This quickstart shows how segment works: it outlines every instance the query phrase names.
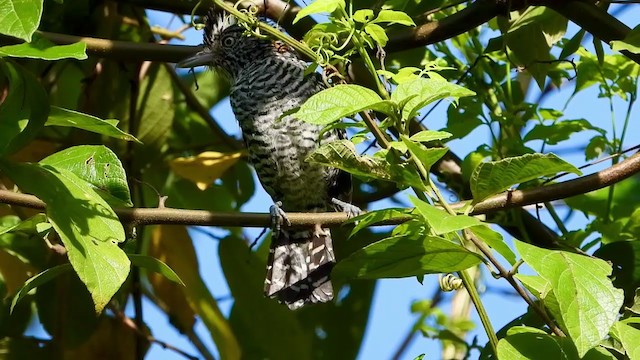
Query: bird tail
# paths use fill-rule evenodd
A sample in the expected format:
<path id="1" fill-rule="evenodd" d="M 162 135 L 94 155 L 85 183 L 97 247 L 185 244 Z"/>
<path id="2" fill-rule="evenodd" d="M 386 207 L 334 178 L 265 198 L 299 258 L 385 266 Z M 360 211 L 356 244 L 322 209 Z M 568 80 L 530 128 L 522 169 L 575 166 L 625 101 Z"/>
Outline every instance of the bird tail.
<path id="1" fill-rule="evenodd" d="M 333 300 L 333 290 L 330 278 L 330 273 L 335 263 L 335 258 L 330 231 L 317 226 L 313 230 L 285 229 L 281 230 L 276 238 L 272 238 L 269 256 L 267 264 L 267 275 L 265 281 L 265 295 L 287 305 L 290 309 L 294 310 L 310 303 L 323 303 Z"/>

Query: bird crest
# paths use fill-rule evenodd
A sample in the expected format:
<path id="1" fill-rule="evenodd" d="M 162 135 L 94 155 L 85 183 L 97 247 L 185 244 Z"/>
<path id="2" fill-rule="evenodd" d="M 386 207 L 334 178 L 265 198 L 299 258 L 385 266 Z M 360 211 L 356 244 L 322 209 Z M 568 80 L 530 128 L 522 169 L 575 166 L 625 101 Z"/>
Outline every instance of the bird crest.
<path id="1" fill-rule="evenodd" d="M 237 21 L 235 17 L 222 11 L 215 8 L 211 8 L 207 14 L 205 18 L 205 30 L 203 36 L 204 44 L 208 46 L 212 46 L 219 37 L 222 32 L 229 27 L 237 24 Z"/>

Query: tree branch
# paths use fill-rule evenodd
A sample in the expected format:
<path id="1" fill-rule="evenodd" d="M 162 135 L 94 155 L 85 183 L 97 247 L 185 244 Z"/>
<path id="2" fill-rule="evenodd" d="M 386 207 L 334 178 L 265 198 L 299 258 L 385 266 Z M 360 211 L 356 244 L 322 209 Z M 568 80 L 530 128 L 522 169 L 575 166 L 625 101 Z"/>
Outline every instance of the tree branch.
<path id="1" fill-rule="evenodd" d="M 472 215 L 477 215 L 549 201 L 553 201 L 594 191 L 615 184 L 640 172 L 640 153 L 637 153 L 621 162 L 597 173 L 555 184 L 532 189 L 507 191 L 480 202 L 475 206 Z M 164 208 L 115 208 L 115 212 L 123 222 L 139 225 L 168 224 L 215 226 L 269 227 L 271 223 L 270 214 L 264 213 L 208 212 L 210 211 Z M 347 219 L 347 214 L 336 212 L 330 213 L 287 213 L 292 226 L 307 226 L 319 223 L 328 226 L 337 226 L 343 224 Z M 46 204 L 33 195 L 22 194 L 7 190 L 0 190 L 0 203 L 36 209 L 44 209 Z M 410 219 L 410 217 L 392 219 L 376 225 L 390 225 L 402 223 Z M 465 204 L 452 204 L 452 208 L 460 208 Z"/>

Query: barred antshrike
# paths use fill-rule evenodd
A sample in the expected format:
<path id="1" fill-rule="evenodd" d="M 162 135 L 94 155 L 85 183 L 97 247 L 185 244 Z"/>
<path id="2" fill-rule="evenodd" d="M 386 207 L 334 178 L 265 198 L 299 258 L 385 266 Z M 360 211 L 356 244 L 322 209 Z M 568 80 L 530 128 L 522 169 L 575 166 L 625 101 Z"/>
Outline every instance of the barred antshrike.
<path id="1" fill-rule="evenodd" d="M 301 105 L 310 97 L 326 87 L 318 73 L 305 74 L 306 64 L 293 49 L 281 42 L 247 35 L 233 16 L 213 9 L 206 15 L 203 50 L 178 64 L 181 68 L 208 65 L 227 74 L 231 82 L 230 103 L 243 133 L 244 140 L 249 152 L 249 157 L 263 186 L 275 202 L 271 209 L 271 215 L 281 223 L 287 220 L 285 211 L 300 212 L 324 212 L 331 208 L 340 209 L 352 213 L 358 210 L 347 203 L 351 190 L 351 176 L 340 170 L 306 162 L 305 158 L 322 143 L 340 139 L 343 134 L 338 130 L 327 131 L 321 136 L 322 127 L 302 122 L 291 116 L 281 117 L 283 113 Z M 276 223 L 272 237 L 265 284 L 265 295 L 277 299 L 293 310 L 309 303 L 329 302 L 334 296 L 329 276 L 335 261 L 330 231 L 319 226 L 281 229 Z"/>

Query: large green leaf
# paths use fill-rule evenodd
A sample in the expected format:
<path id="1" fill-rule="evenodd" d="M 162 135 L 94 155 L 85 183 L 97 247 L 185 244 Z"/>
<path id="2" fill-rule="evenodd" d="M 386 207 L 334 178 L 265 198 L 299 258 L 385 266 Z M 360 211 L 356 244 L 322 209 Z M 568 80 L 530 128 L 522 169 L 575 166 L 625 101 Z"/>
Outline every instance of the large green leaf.
<path id="1" fill-rule="evenodd" d="M 550 359 L 559 360 L 575 360 L 579 359 L 588 360 L 614 360 L 615 357 L 602 349 L 594 349 L 586 353 L 583 357 L 579 357 L 575 347 L 572 343 L 570 339 L 551 336 L 538 329 L 522 326 L 520 327 L 514 327 L 505 338 L 501 339 L 498 344 L 498 352 L 497 356 L 499 359 L 520 360 L 546 360 Z"/>
<path id="2" fill-rule="evenodd" d="M 43 0 L 0 0 L 0 14 L 3 14 L 0 18 L 0 34 L 10 35 L 24 40 L 30 42 L 33 34 L 38 27 L 42 13 L 43 4 Z"/>
<path id="3" fill-rule="evenodd" d="M 100 313 L 128 276 L 130 263 L 125 253 L 119 248 L 118 243 L 124 241 L 124 230 L 118 218 L 109 205 L 92 189 L 91 185 L 67 170 L 33 164 L 16 164 L 2 161 L 0 168 L 24 191 L 36 195 L 47 204 L 47 216 L 65 246 L 70 261 L 74 269 L 91 294 L 94 301 L 96 312 Z"/>
<path id="4" fill-rule="evenodd" d="M 379 95 L 372 90 L 358 85 L 346 85 L 342 84 L 322 91 L 309 98 L 292 116 L 303 121 L 314 124 L 326 125 L 364 110 L 374 110 L 383 112 L 387 114 L 393 112 L 393 107 L 392 103 L 382 100 Z"/>
<path id="5" fill-rule="evenodd" d="M 66 45 L 55 45 L 45 38 L 35 35 L 32 42 L 15 45 L 12 45 L 0 47 L 0 57 L 5 56 L 23 58 L 30 58 L 48 60 L 58 60 L 67 58 L 71 58 L 81 60 L 87 59 L 86 50 L 86 43 L 82 42 Z"/>
<path id="6" fill-rule="evenodd" d="M 457 98 L 467 96 L 474 96 L 475 92 L 458 85 L 442 80 L 419 78 L 404 82 L 399 85 L 391 95 L 391 100 L 398 104 L 407 101 L 402 110 L 402 119 L 406 120 L 415 116 L 421 108 L 435 101 L 449 97 Z"/>
<path id="7" fill-rule="evenodd" d="M 353 143 L 347 140 L 341 140 L 322 145 L 307 157 L 307 161 L 323 164 L 344 170 L 352 174 L 365 179 L 378 179 L 390 181 L 406 186 L 414 186 L 420 188 L 425 188 L 421 180 L 412 166 L 410 166 L 406 163 L 393 163 L 395 160 L 390 153 L 386 153 L 386 157 L 378 156 L 373 157 L 365 155 L 358 154 Z M 378 153 L 384 155 L 384 149 Z"/>
<path id="8" fill-rule="evenodd" d="M 114 153 L 108 148 L 104 146 L 96 146 L 84 145 L 69 148 L 55 153 L 40 161 L 40 165 L 48 165 L 58 169 L 64 169 L 73 173 L 81 179 L 93 186 L 93 190 L 95 191 L 111 204 L 119 206 L 133 206 L 130 195 L 125 171 L 120 161 Z"/>
<path id="9" fill-rule="evenodd" d="M 339 262 L 334 270 L 334 275 L 346 278 L 363 278 L 368 279 L 408 277 L 428 274 L 453 272 L 466 269 L 479 263 L 483 260 L 480 256 L 446 239 L 434 236 L 416 237 L 409 235 L 400 235 L 378 241 L 355 252 L 345 259 Z"/>
<path id="10" fill-rule="evenodd" d="M 561 172 L 568 172 L 580 175 L 581 171 L 571 164 L 561 159 L 552 153 L 548 154 L 542 154 L 536 153 L 503 159 L 498 161 L 482 163 L 476 167 L 471 176 L 471 190 L 474 196 L 474 202 L 478 202 L 490 196 L 506 190 L 511 186 L 541 177 L 555 174 Z"/>
<path id="11" fill-rule="evenodd" d="M 437 208 L 413 196 L 409 196 L 410 200 L 414 205 L 420 214 L 429 225 L 431 229 L 436 235 L 440 235 L 464 229 L 475 226 L 479 226 L 483 224 L 481 221 L 474 217 L 463 215 L 452 215 L 443 210 Z"/>
<path id="12" fill-rule="evenodd" d="M 588 351 L 596 346 L 605 338 L 613 324 L 617 319 L 619 310 L 623 301 L 623 294 L 622 290 L 614 288 L 609 277 L 613 268 L 603 260 L 561 251 L 553 251 L 539 248 L 516 240 L 516 248 L 526 263 L 550 284 L 552 292 L 558 304 L 560 312 L 552 315 L 561 318 L 566 331 L 573 341 L 580 356 L 584 356 Z"/>
<path id="13" fill-rule="evenodd" d="M 48 98 L 46 93 L 36 78 L 29 72 L 18 66 L 0 59 L 0 79 L 4 76 L 8 79 L 9 92 L 5 99 L 0 104 L 0 154 L 14 152 L 33 139 L 45 123 L 49 108 Z"/>
<path id="14" fill-rule="evenodd" d="M 122 131 L 114 125 L 114 120 L 103 120 L 93 116 L 75 111 L 54 106 L 52 106 L 49 115 L 49 117 L 45 124 L 47 126 L 53 126 L 72 127 L 88 131 L 97 133 L 111 137 L 129 141 L 134 141 L 140 143 L 140 141 L 133 136 Z"/>

